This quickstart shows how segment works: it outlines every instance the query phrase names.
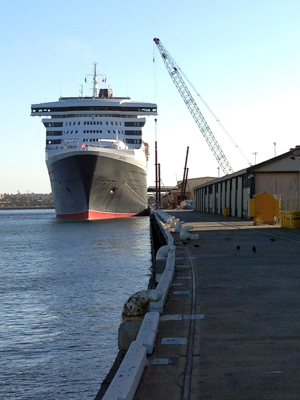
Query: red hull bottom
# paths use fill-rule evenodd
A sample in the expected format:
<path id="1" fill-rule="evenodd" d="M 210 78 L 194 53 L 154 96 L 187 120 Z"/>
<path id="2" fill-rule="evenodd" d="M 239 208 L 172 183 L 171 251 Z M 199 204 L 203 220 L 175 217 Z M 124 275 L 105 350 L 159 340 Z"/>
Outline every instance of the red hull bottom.
<path id="1" fill-rule="evenodd" d="M 62 218 L 70 219 L 89 220 L 98 220 L 116 218 L 123 218 L 132 217 L 136 215 L 137 214 L 125 213 L 112 213 L 106 212 L 108 213 L 88 210 L 83 212 L 71 214 L 57 214 L 57 217 Z"/>

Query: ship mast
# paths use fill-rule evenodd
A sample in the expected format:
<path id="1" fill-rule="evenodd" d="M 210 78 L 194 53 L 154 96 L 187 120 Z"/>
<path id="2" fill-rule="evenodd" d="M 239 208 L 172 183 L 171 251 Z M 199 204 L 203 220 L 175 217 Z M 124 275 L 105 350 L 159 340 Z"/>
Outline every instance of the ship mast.
<path id="1" fill-rule="evenodd" d="M 97 63 L 94 63 L 94 74 L 93 79 L 94 83 L 93 86 L 93 97 L 98 97 L 98 87 L 97 70 Z"/>

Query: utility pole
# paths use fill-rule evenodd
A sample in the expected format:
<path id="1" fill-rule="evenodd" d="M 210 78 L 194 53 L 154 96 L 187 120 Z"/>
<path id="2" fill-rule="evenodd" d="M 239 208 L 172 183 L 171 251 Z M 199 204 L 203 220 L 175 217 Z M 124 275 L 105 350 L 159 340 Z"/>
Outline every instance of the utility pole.
<path id="1" fill-rule="evenodd" d="M 156 203 L 156 207 L 158 208 L 159 203 L 159 199 L 158 182 L 159 182 L 158 179 L 159 179 L 158 172 L 157 154 L 157 120 L 155 117 L 155 185 Z"/>
<path id="2" fill-rule="evenodd" d="M 254 155 L 255 159 L 255 163 L 254 163 L 256 166 L 256 157 L 258 154 L 258 152 L 253 152 L 252 154 Z"/>
<path id="3" fill-rule="evenodd" d="M 183 178 L 182 182 L 181 191 L 181 201 L 184 201 L 185 199 L 186 188 L 188 172 L 187 163 L 188 160 L 189 146 L 187 146 L 186 158 L 185 162 Z"/>
<path id="4" fill-rule="evenodd" d="M 158 200 L 159 208 L 161 208 L 161 166 L 159 162 L 158 167 Z"/>

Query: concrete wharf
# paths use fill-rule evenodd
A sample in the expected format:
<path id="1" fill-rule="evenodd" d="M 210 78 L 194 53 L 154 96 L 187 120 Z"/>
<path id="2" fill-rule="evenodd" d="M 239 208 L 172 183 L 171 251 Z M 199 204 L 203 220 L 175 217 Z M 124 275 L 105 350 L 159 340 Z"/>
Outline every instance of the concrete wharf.
<path id="1" fill-rule="evenodd" d="M 275 225 L 253 225 L 253 221 L 191 211 L 171 210 L 170 214 L 192 226 L 192 232 L 199 233 L 199 240 L 180 240 L 180 234 L 171 230 L 176 250 L 175 275 L 160 320 L 153 353 L 149 358 L 135 395 L 134 400 L 209 400 L 262 400 L 271 399 L 298 400 L 300 396 L 300 230 L 287 230 Z"/>

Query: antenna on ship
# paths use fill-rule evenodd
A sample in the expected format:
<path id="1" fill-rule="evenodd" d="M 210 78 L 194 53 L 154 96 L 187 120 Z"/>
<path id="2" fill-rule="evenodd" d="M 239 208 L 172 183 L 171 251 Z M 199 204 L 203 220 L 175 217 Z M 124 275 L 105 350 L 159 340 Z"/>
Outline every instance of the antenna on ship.
<path id="1" fill-rule="evenodd" d="M 95 61 L 94 66 L 94 74 L 93 79 L 94 83 L 93 88 L 93 97 L 98 97 L 98 87 L 97 70 L 97 64 Z"/>

